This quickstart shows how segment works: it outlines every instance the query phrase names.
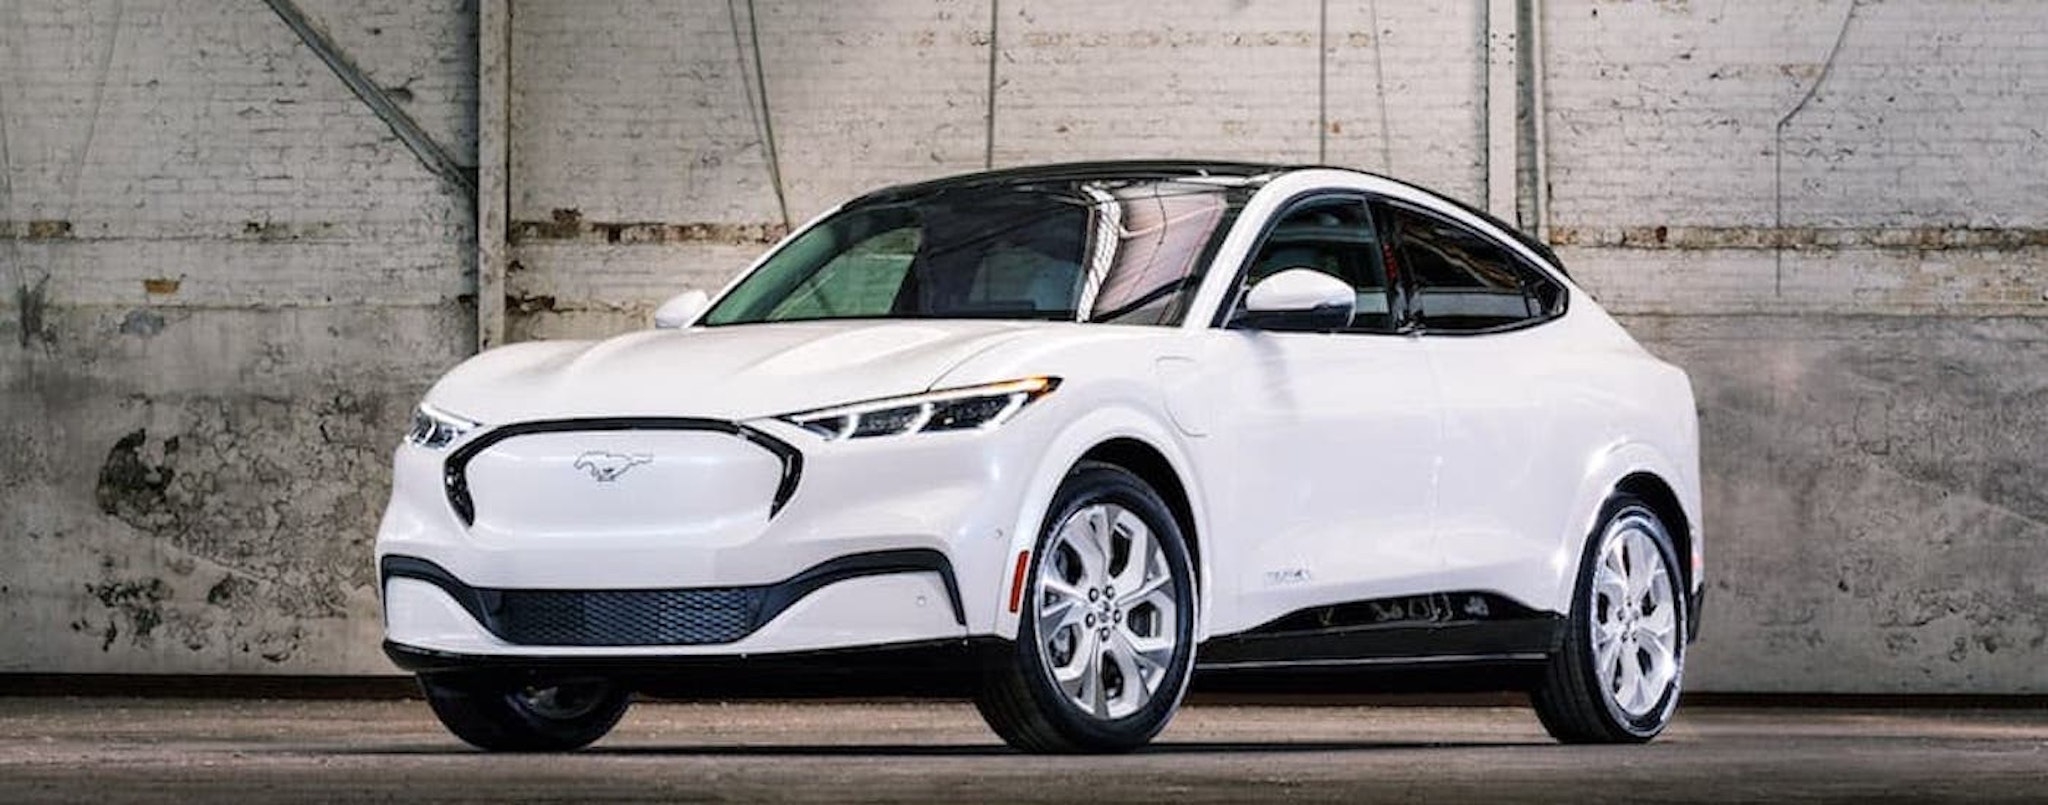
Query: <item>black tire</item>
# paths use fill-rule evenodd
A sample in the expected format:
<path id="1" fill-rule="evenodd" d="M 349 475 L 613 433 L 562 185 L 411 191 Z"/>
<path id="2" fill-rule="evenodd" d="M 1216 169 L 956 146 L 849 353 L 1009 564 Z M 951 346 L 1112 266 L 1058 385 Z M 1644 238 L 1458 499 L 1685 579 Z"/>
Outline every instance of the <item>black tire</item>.
<path id="1" fill-rule="evenodd" d="M 606 680 L 549 681 L 544 683 L 508 676 L 477 676 L 457 674 L 428 674 L 419 676 L 420 685 L 433 712 L 453 735 L 481 750 L 507 752 L 558 752 L 582 748 L 603 737 L 615 726 L 629 705 L 630 693 Z"/>
<path id="2" fill-rule="evenodd" d="M 1616 495 L 1605 506 L 1582 556 L 1571 612 L 1560 651 L 1551 657 L 1542 683 L 1532 693 L 1532 703 L 1545 729 L 1558 741 L 1569 744 L 1640 744 L 1655 738 L 1670 724 L 1682 687 L 1688 619 L 1683 577 L 1674 545 L 1660 517 L 1642 500 L 1630 495 Z M 1603 549 L 1620 529 L 1637 528 L 1649 538 L 1663 564 L 1676 637 L 1671 651 L 1677 666 L 1662 694 L 1640 714 L 1632 714 L 1601 681 L 1594 636 L 1597 603 L 1593 582 Z M 1635 648 L 1623 648 L 1617 656 L 1631 662 L 1639 661 Z"/>
<path id="3" fill-rule="evenodd" d="M 987 657 L 976 704 L 986 722 L 1006 743 L 1023 751 L 1037 753 L 1125 753 L 1145 745 L 1171 720 L 1185 692 L 1193 665 L 1196 598 L 1193 566 L 1184 536 L 1166 504 L 1148 484 L 1122 467 L 1085 461 L 1069 474 L 1055 494 L 1029 564 L 1018 640 Z M 1152 535 L 1172 579 L 1171 599 L 1176 607 L 1170 631 L 1177 637 L 1168 662 L 1160 666 L 1156 690 L 1132 713 L 1108 719 L 1083 709 L 1058 686 L 1044 652 L 1055 650 L 1039 640 L 1036 614 L 1043 599 L 1040 570 L 1056 530 L 1079 511 L 1107 502 L 1136 515 Z M 1124 683 L 1120 671 L 1109 671 L 1120 690 Z M 1103 673 L 1098 672 L 1094 684 L 1105 685 Z M 1137 622 L 1138 609 L 1131 609 L 1132 624 Z M 1123 610 L 1117 609 L 1117 622 L 1122 624 Z"/>

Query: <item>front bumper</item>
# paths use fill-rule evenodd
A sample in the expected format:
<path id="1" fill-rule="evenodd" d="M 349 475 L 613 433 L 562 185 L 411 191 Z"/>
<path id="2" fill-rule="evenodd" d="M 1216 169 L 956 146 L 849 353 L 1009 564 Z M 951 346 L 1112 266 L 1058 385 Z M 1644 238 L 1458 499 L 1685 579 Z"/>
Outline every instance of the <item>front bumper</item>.
<path id="1" fill-rule="evenodd" d="M 862 620 L 873 620 L 884 633 L 864 636 L 869 640 L 923 636 L 923 632 L 949 633 L 966 625 L 958 585 L 950 563 L 938 551 L 915 549 L 853 555 L 825 562 L 774 584 L 738 587 L 631 590 L 496 589 L 473 587 L 432 561 L 393 554 L 380 561 L 380 580 L 393 616 L 388 627 L 392 635 L 446 648 L 581 647 L 701 646 L 743 643 L 771 624 L 785 634 L 811 618 L 799 615 L 786 624 L 782 618 L 815 594 L 843 583 L 872 579 L 875 583 L 833 590 L 827 598 L 845 598 L 849 590 L 870 591 L 866 600 L 829 610 L 835 629 L 852 638 Z M 929 583 L 934 575 L 942 586 L 944 611 L 951 616 L 950 628 L 929 611 L 938 608 Z M 886 594 L 883 588 L 911 590 L 912 598 Z M 861 618 L 860 611 L 875 612 L 879 617 Z M 814 604 L 803 607 L 803 614 L 818 609 Z M 894 629 L 907 630 L 907 634 L 887 634 Z"/>
<path id="2" fill-rule="evenodd" d="M 774 420 L 716 429 L 692 420 L 689 439 L 739 439 L 741 461 L 765 440 L 793 448 L 781 463 L 801 476 L 781 478 L 759 466 L 739 468 L 758 477 L 759 499 L 725 492 L 718 467 L 693 476 L 663 476 L 659 470 L 705 460 L 669 428 L 518 426 L 483 432 L 447 451 L 401 445 L 394 460 L 394 486 L 376 544 L 388 640 L 417 650 L 483 656 L 587 656 L 751 654 L 873 646 L 992 633 L 1007 576 L 1006 558 L 1030 475 L 1010 468 L 1035 466 L 1045 440 L 1028 416 L 999 430 L 831 442 Z M 575 456 L 584 449 L 619 456 L 653 454 L 653 464 L 601 479 Z M 665 499 L 694 493 L 721 506 L 710 517 L 663 520 Z M 530 446 L 494 457 L 464 445 L 487 442 Z M 478 465 L 515 485 L 492 488 L 490 478 L 476 474 Z M 513 428 L 528 436 L 490 436 Z M 729 500 L 754 501 L 751 511 Z"/>

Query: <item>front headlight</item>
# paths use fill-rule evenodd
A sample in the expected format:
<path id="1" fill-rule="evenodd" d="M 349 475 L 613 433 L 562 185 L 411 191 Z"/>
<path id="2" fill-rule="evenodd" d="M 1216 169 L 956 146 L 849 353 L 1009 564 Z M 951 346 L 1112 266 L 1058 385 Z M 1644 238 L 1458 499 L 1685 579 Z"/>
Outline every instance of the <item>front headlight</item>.
<path id="1" fill-rule="evenodd" d="M 470 431 L 479 427 L 479 423 L 462 418 L 422 403 L 415 409 L 411 427 L 406 437 L 408 442 L 431 449 L 443 449 Z"/>
<path id="2" fill-rule="evenodd" d="M 1035 377 L 1012 381 L 871 401 L 780 416 L 776 418 L 803 428 L 829 440 L 850 439 L 907 434 L 992 428 L 1010 420 L 1024 407 L 1057 389 L 1059 378 Z"/>

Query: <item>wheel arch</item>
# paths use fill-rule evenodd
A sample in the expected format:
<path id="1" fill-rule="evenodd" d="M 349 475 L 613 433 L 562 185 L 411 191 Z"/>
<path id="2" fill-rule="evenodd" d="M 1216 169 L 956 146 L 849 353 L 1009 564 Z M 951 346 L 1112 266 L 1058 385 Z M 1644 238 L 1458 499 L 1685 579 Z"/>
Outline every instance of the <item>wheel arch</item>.
<path id="1" fill-rule="evenodd" d="M 1051 501 L 1060 483 L 1083 462 L 1102 461 L 1132 472 L 1154 488 L 1166 501 L 1188 544 L 1194 568 L 1197 593 L 1196 638 L 1206 637 L 1207 610 L 1212 604 L 1210 571 L 1202 560 L 1201 535 L 1206 533 L 1207 512 L 1200 478 L 1194 473 L 1190 458 L 1176 438 L 1174 429 L 1139 406 L 1111 403 L 1097 406 L 1050 438 L 1035 464 L 1036 470 L 1025 494 L 1009 542 L 992 635 L 1012 639 L 1017 633 L 1019 614 L 1008 609 L 1009 600 L 1018 582 L 1016 558 L 1035 549 Z"/>
<path id="2" fill-rule="evenodd" d="M 1573 517 L 1569 521 L 1557 555 L 1555 598 L 1559 611 L 1569 611 L 1578 570 L 1588 540 L 1598 526 L 1603 507 L 1617 494 L 1632 494 L 1643 499 L 1663 521 L 1679 556 L 1686 591 L 1696 593 L 1700 587 L 1702 546 L 1699 526 L 1697 486 L 1689 484 L 1681 465 L 1656 448 L 1643 442 L 1624 442 L 1594 456 L 1580 489 Z"/>
<path id="3" fill-rule="evenodd" d="M 1199 578 L 1203 565 L 1200 535 L 1185 484 L 1173 464 L 1163 453 L 1146 441 L 1124 435 L 1106 440 L 1089 449 L 1076 464 L 1093 461 L 1117 466 L 1134 474 L 1153 488 L 1165 501 L 1183 535 L 1193 565 Z"/>
<path id="4" fill-rule="evenodd" d="M 1651 471 L 1639 470 L 1625 476 L 1615 483 L 1609 497 L 1620 494 L 1629 494 L 1642 499 L 1664 524 L 1674 543 L 1673 547 L 1678 556 L 1688 558 L 1694 556 L 1693 545 L 1694 536 L 1690 517 L 1674 489 L 1662 477 Z M 1696 571 L 1691 561 L 1681 561 L 1680 569 L 1686 590 L 1692 590 Z"/>

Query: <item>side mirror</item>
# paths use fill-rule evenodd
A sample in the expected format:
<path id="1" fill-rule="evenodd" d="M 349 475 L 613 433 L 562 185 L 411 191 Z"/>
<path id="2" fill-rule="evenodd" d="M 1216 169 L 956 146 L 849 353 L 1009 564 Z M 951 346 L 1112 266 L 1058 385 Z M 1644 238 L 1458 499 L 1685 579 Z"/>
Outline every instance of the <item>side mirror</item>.
<path id="1" fill-rule="evenodd" d="M 1272 275 L 1252 287 L 1245 297 L 1244 308 L 1232 320 L 1232 327 L 1280 331 L 1332 331 L 1348 327 L 1352 320 L 1356 303 L 1355 290 L 1347 284 L 1327 274 L 1307 268 L 1290 268 Z"/>
<path id="2" fill-rule="evenodd" d="M 702 290 L 689 290 L 671 298 L 655 310 L 654 317 L 654 326 L 659 329 L 673 329 L 685 327 L 693 323 L 709 304 L 708 294 Z"/>

